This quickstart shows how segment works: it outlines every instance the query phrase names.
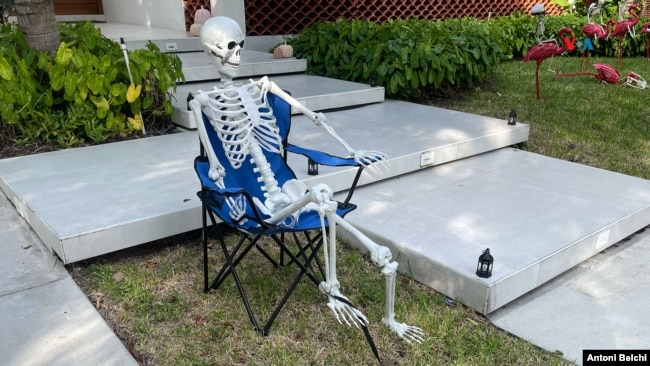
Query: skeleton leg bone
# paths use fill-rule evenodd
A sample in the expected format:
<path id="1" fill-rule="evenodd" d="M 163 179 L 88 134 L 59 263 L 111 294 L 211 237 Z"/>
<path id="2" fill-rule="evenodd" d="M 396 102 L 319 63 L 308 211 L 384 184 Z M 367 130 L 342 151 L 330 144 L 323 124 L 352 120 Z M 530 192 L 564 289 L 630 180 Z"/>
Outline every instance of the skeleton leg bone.
<path id="1" fill-rule="evenodd" d="M 382 273 L 386 279 L 386 294 L 385 313 L 382 319 L 382 323 L 383 323 L 408 343 L 414 342 L 421 343 L 424 341 L 424 331 L 420 328 L 403 323 L 397 322 L 395 319 L 394 305 L 395 299 L 396 275 L 398 264 L 397 262 L 389 262 L 382 269 Z"/>
<path id="2" fill-rule="evenodd" d="M 386 296 L 385 313 L 382 322 L 408 343 L 414 342 L 421 343 L 424 339 L 424 331 L 417 327 L 398 322 L 395 319 L 394 307 L 396 279 L 396 273 L 398 265 L 397 262 L 391 261 L 392 257 L 390 250 L 377 244 L 366 236 L 360 231 L 339 216 L 336 216 L 336 223 L 340 225 L 353 236 L 357 238 L 360 242 L 369 252 L 372 260 L 375 265 L 382 267 L 382 273 L 386 278 Z"/>
<path id="3" fill-rule="evenodd" d="M 300 206 L 305 207 L 304 202 L 311 202 L 312 208 L 319 210 L 323 221 L 325 216 L 329 223 L 330 232 L 328 239 L 324 221 L 321 222 L 323 233 L 323 241 L 324 261 L 326 278 L 318 287 L 328 298 L 328 306 L 334 314 L 339 323 L 344 323 L 349 326 L 353 325 L 358 326 L 367 324 L 367 318 L 357 309 L 352 306 L 344 295 L 339 291 L 340 285 L 336 272 L 336 235 L 337 225 L 340 225 L 352 235 L 356 237 L 369 252 L 373 263 L 378 266 L 382 267 L 382 273 L 386 278 L 386 294 L 385 313 L 382 319 L 383 323 L 408 343 L 414 342 L 421 343 L 425 334 L 420 328 L 395 321 L 394 309 L 397 262 L 391 261 L 392 255 L 388 248 L 380 246 L 366 236 L 353 226 L 336 214 L 336 202 L 329 199 L 331 192 L 326 185 L 313 187 L 310 194 L 304 196 L 285 209 L 288 213 Z M 273 221 L 282 221 L 282 215 L 277 214 Z"/>

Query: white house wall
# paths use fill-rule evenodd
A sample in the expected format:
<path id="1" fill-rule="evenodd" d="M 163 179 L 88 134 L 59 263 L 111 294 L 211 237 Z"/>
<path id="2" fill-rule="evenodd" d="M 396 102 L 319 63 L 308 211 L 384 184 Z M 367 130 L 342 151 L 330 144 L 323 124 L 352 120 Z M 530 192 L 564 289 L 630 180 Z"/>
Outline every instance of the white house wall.
<path id="1" fill-rule="evenodd" d="M 235 20 L 240 26 L 242 30 L 246 29 L 245 15 L 244 0 L 211 0 L 211 4 L 212 14 L 216 16 L 220 15 L 229 17 Z"/>

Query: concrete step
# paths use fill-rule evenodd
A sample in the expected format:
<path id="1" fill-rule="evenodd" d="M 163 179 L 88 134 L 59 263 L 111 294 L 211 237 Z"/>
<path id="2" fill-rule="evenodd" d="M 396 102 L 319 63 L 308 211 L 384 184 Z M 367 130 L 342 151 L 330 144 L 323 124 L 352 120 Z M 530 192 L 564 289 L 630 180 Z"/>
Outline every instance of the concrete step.
<path id="1" fill-rule="evenodd" d="M 291 95 L 313 111 L 317 111 L 359 106 L 384 101 L 384 87 L 374 87 L 364 84 L 301 74 L 291 75 L 270 75 L 270 79 L 280 86 L 283 90 L 288 91 Z M 177 86 L 175 97 L 172 102 L 174 107 L 174 122 L 180 126 L 189 129 L 196 129 L 196 124 L 187 109 L 187 94 L 199 90 L 211 90 L 217 82 L 213 82 L 189 83 Z M 276 69 L 280 63 L 274 62 L 268 66 Z M 294 114 L 299 113 L 293 109 Z"/>
<path id="2" fill-rule="evenodd" d="M 48 248 L 59 256 L 64 263 L 71 263 L 195 229 L 201 226 L 200 203 L 195 193 L 200 189 L 193 167 L 193 159 L 198 153 L 198 137 L 195 131 L 67 150 L 29 156 L 0 160 L 0 187 Z M 510 126 L 503 120 L 478 116 L 399 101 L 387 101 L 359 108 L 328 113 L 328 123 L 356 149 L 379 149 L 389 155 L 389 166 L 379 175 L 366 168 L 361 181 L 362 185 L 525 141 L 528 137 L 528 125 Z M 293 143 L 338 154 L 346 153 L 328 133 L 317 127 L 303 115 L 294 117 L 290 139 Z M 354 173 L 353 169 L 327 169 L 322 166 L 319 176 L 307 176 L 307 161 L 292 156 L 289 161 L 297 176 L 311 184 L 322 182 L 329 184 L 335 191 L 347 189 Z"/>
<path id="3" fill-rule="evenodd" d="M 107 38 L 119 43 L 121 38 L 124 38 L 127 49 L 132 50 L 146 48 L 147 43 L 150 41 L 157 45 L 163 52 L 202 52 L 203 48 L 198 37 L 192 36 L 189 32 L 160 28 L 153 28 L 130 24 L 109 22 L 111 23 L 95 23 L 95 26 L 100 29 L 103 35 Z"/>
<path id="4" fill-rule="evenodd" d="M 239 78 L 252 78 L 267 75 L 271 75 L 291 73 L 300 73 L 305 72 L 307 67 L 306 60 L 293 58 L 274 59 L 272 53 L 244 49 L 241 53 L 241 63 L 239 73 Z M 219 80 L 220 76 L 213 62 L 212 57 L 202 51 L 200 52 L 177 53 L 183 64 L 183 71 L 187 83 Z"/>

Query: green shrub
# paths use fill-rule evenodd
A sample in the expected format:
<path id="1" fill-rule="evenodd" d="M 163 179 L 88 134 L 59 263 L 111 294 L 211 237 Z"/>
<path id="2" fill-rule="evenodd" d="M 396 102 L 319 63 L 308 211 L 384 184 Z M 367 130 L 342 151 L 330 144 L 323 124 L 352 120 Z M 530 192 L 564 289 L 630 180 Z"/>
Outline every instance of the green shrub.
<path id="1" fill-rule="evenodd" d="M 495 66 L 504 59 L 521 59 L 535 43 L 534 31 L 537 19 L 521 12 L 484 21 L 468 18 L 437 21 L 412 20 L 397 20 L 382 24 L 361 20 L 322 22 L 312 25 L 295 38 L 287 40 L 293 46 L 297 54 L 308 61 L 308 73 L 323 76 L 365 83 L 376 83 L 385 87 L 387 97 L 416 98 L 427 94 L 433 89 L 450 88 L 467 88 L 481 81 L 492 72 Z M 581 29 L 586 22 L 586 17 L 571 13 L 563 16 L 545 17 L 545 36 L 557 38 L 557 31 L 566 26 L 571 27 L 578 41 L 577 49 L 584 38 Z M 645 56 L 647 35 L 633 37 L 626 35 L 623 44 L 625 57 Z M 617 43 L 616 39 L 601 39 L 593 55 L 612 56 L 616 55 Z M 649 20 L 640 19 L 637 28 L 637 34 L 642 23 Z M 571 54 L 580 55 L 580 48 Z"/>
<path id="2" fill-rule="evenodd" d="M 487 21 L 490 31 L 506 55 L 510 55 L 515 59 L 523 58 L 526 53 L 535 43 L 534 32 L 537 18 L 521 13 L 513 13 L 512 15 L 500 17 Z M 553 36 L 557 40 L 557 32 L 564 27 L 570 27 L 573 31 L 578 42 L 575 46 L 579 49 L 572 53 L 579 56 L 584 35 L 581 30 L 586 23 L 586 17 L 573 13 L 560 16 L 545 17 L 545 35 L 549 37 Z M 631 37 L 628 33 L 623 40 L 623 52 L 626 57 L 645 57 L 647 36 L 639 34 L 642 23 L 650 22 L 650 18 L 640 18 L 636 28 L 636 37 Z M 607 38 L 598 40 L 597 44 L 591 54 L 606 57 L 614 57 L 617 52 L 617 39 Z M 616 14 L 608 14 L 603 16 L 603 21 L 616 18 Z"/>
<path id="3" fill-rule="evenodd" d="M 184 80 L 181 63 L 177 56 L 163 53 L 151 42 L 146 48 L 129 52 L 130 66 L 133 78 L 133 86 L 130 81 L 123 54 L 118 44 L 104 37 L 98 29 L 88 22 L 71 25 L 62 23 L 59 27 L 61 42 L 56 54 L 29 49 L 23 35 L 15 25 L 3 25 L 0 35 L 0 98 L 3 102 L 0 106 L 0 123 L 13 125 L 17 129 L 19 142 L 34 142 L 57 143 L 63 147 L 77 146 L 88 142 L 100 143 L 116 136 L 124 136 L 142 129 L 141 115 L 172 115 L 171 97 L 177 82 Z"/>
<path id="4" fill-rule="evenodd" d="M 451 20 L 433 22 L 413 19 L 392 21 L 382 25 L 362 20 L 322 22 L 308 28 L 291 42 L 297 53 L 308 60 L 308 73 L 353 81 L 378 84 L 385 87 L 387 96 L 411 98 L 429 90 L 445 87 L 465 87 L 479 82 L 488 76 L 504 54 L 485 24 L 474 19 Z"/>

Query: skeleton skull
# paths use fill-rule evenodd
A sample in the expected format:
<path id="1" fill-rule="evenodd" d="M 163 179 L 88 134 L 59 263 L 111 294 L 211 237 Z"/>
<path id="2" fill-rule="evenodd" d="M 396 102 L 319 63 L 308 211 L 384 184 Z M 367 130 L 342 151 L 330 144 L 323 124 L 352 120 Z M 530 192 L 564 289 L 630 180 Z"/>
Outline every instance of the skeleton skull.
<path id="1" fill-rule="evenodd" d="M 231 79 L 237 76 L 240 64 L 240 53 L 244 46 L 244 35 L 240 27 L 237 22 L 230 18 L 222 16 L 216 16 L 208 19 L 202 26 L 200 32 L 200 40 L 204 47 L 207 53 L 214 57 L 217 68 L 223 79 Z"/>

